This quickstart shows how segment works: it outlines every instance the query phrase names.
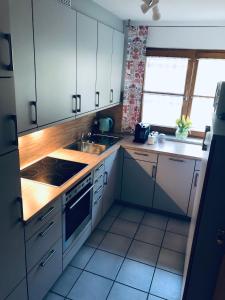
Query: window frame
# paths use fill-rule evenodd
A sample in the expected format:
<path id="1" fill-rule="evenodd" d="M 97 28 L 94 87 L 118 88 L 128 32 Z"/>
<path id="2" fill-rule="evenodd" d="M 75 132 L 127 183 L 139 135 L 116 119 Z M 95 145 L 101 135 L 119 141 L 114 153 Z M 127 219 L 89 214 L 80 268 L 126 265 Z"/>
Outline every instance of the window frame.
<path id="1" fill-rule="evenodd" d="M 181 113 L 181 115 L 190 116 L 193 100 L 196 79 L 197 75 L 198 65 L 199 59 L 207 58 L 216 59 L 225 59 L 225 51 L 221 50 L 200 50 L 178 49 L 172 49 L 150 48 L 146 48 L 146 57 L 165 57 L 188 58 L 188 64 L 184 91 L 184 95 Z M 176 130 L 176 127 L 152 126 L 151 127 L 152 130 L 172 134 L 174 134 Z M 203 138 L 205 132 L 196 131 L 192 130 L 190 136 L 198 138 Z M 144 90 L 144 84 L 143 86 L 141 106 L 141 119 L 143 112 L 143 95 L 148 93 L 152 94 L 152 92 Z M 174 95 L 171 93 L 164 93 L 160 93 L 160 95 Z"/>

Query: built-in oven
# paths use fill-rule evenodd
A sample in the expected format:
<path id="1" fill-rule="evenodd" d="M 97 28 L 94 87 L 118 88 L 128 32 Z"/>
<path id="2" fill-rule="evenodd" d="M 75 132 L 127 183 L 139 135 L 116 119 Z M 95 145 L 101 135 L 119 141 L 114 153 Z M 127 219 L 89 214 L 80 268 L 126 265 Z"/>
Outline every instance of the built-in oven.
<path id="1" fill-rule="evenodd" d="M 64 251 L 70 247 L 70 246 L 76 238 L 82 231 L 89 222 L 91 222 L 91 206 L 93 194 L 93 186 L 92 174 L 89 174 L 79 182 L 63 195 L 63 242 L 64 240 L 63 247 Z"/>

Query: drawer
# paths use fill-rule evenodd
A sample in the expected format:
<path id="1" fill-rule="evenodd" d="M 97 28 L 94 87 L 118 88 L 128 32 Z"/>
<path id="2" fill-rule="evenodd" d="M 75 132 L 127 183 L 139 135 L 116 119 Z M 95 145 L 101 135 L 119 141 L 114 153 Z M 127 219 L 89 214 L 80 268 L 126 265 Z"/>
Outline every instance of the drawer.
<path id="1" fill-rule="evenodd" d="M 52 217 L 60 211 L 60 213 L 62 209 L 61 198 L 58 198 L 58 199 L 54 201 L 44 208 L 38 213 L 38 215 L 33 218 L 26 224 L 25 229 L 25 239 L 28 240 L 39 230 L 50 221 Z"/>
<path id="2" fill-rule="evenodd" d="M 100 189 L 104 186 L 104 174 L 101 174 L 98 178 L 94 180 L 94 187 L 93 189 L 94 193 Z"/>
<path id="3" fill-rule="evenodd" d="M 36 232 L 30 240 L 26 242 L 27 267 L 27 270 L 30 271 L 33 266 L 37 263 L 50 248 L 62 235 L 62 228 L 61 213 L 59 213 L 54 216 L 52 216 L 50 220 L 37 232 Z"/>
<path id="4" fill-rule="evenodd" d="M 127 158 L 132 158 L 132 159 L 145 161 L 152 162 L 157 162 L 158 155 L 153 153 L 141 151 L 142 150 L 135 150 L 128 149 L 124 150 L 124 157 Z"/>
<path id="5" fill-rule="evenodd" d="M 103 193 L 103 188 L 104 187 L 100 188 L 93 193 L 93 207 L 94 205 L 94 204 L 97 200 L 98 202 L 101 197 L 102 197 Z"/>
<path id="6" fill-rule="evenodd" d="M 29 300 L 38 300 L 42 299 L 52 286 L 61 274 L 62 272 L 62 239 L 59 239 L 43 257 L 39 262 L 32 270 L 28 275 L 28 288 Z"/>
<path id="7" fill-rule="evenodd" d="M 95 168 L 94 173 L 94 180 L 98 178 L 99 176 L 104 174 L 104 168 L 105 170 L 104 166 L 104 162 L 101 163 Z"/>
<path id="8" fill-rule="evenodd" d="M 201 170 L 201 166 L 202 162 L 199 160 L 197 161 L 196 162 L 195 167 L 195 171 L 200 171 Z"/>

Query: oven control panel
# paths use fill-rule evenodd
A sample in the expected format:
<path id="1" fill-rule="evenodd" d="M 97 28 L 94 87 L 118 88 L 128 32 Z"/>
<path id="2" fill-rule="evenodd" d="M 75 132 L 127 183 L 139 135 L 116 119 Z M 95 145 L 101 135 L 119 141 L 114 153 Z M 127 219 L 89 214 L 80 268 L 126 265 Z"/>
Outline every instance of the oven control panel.
<path id="1" fill-rule="evenodd" d="M 70 200 L 75 196 L 87 186 L 92 184 L 93 180 L 93 178 L 92 173 L 90 173 L 80 181 L 80 182 L 75 185 L 63 195 L 63 200 L 64 204 L 68 202 Z"/>

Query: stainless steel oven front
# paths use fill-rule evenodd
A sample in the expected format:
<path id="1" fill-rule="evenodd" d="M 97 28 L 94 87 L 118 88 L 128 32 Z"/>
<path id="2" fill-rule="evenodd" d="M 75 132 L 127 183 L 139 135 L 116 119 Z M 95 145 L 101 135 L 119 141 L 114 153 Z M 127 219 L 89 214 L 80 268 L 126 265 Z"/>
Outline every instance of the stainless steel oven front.
<path id="1" fill-rule="evenodd" d="M 73 242 L 80 233 L 91 220 L 91 206 L 93 194 L 93 177 L 90 172 L 87 176 L 82 179 L 79 183 L 75 185 L 68 191 L 63 195 L 63 250 L 68 249 Z"/>

